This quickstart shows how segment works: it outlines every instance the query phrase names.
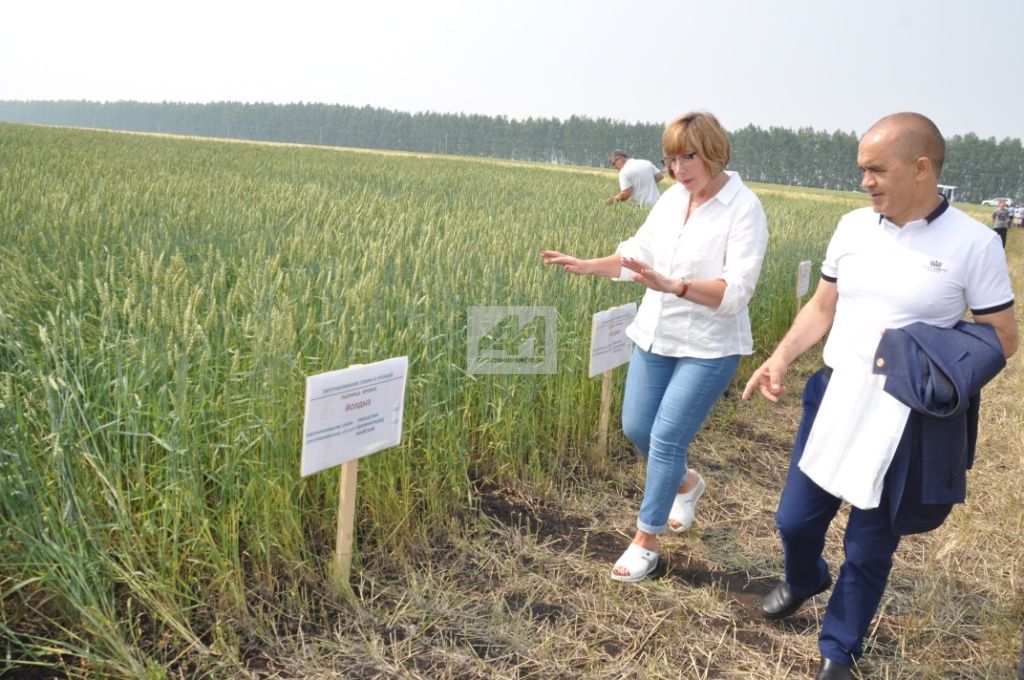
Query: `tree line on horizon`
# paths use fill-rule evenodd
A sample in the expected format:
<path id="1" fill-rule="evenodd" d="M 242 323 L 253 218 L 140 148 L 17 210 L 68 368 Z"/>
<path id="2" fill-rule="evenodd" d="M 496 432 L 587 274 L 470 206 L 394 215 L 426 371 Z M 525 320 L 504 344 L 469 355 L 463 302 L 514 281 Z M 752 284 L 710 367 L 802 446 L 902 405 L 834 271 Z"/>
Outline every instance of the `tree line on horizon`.
<path id="1" fill-rule="evenodd" d="M 0 120 L 17 123 L 59 125 L 222 138 L 488 157 L 561 164 L 607 167 L 608 153 L 621 148 L 632 156 L 658 161 L 661 156 L 660 142 L 663 124 L 626 122 L 604 118 L 579 117 L 510 119 L 504 116 L 440 113 L 409 113 L 378 108 L 314 103 L 282 104 L 225 102 L 203 104 L 174 102 L 0 101 Z M 750 125 L 729 132 L 733 148 L 730 166 L 748 181 L 843 190 L 858 190 L 860 177 L 855 161 L 858 138 L 854 132 L 821 131 L 808 127 L 796 129 Z M 947 154 L 941 182 L 956 186 L 956 200 L 971 202 L 1002 196 L 1024 200 L 1024 149 L 1019 138 L 983 139 L 970 133 L 947 138 Z"/>

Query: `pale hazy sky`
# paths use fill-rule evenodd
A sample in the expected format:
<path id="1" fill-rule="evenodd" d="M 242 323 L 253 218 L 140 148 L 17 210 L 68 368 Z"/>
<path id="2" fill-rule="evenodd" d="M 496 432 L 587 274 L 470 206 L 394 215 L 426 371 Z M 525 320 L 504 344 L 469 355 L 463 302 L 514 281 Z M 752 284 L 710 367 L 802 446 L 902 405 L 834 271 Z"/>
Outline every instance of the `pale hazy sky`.
<path id="1" fill-rule="evenodd" d="M 514 118 L 583 116 L 660 123 L 692 109 L 712 110 L 730 130 L 749 124 L 862 132 L 883 114 L 910 109 L 931 116 L 946 136 L 974 132 L 983 137 L 1024 137 L 1024 0 L 681 0 L 660 2 L 637 0 L 367 0 L 363 2 L 303 0 L 252 1 L 188 0 L 7 0 L 0 10 L 0 100 L 60 99 L 164 101 L 323 102 L 401 110 L 501 114 Z"/>

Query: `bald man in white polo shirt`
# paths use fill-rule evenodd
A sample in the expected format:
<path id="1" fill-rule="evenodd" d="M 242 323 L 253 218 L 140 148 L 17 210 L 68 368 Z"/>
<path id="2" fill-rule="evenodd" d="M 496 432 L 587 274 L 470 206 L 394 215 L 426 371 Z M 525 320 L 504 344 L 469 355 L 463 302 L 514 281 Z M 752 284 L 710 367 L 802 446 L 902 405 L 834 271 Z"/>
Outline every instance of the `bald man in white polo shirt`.
<path id="1" fill-rule="evenodd" d="M 775 403 L 786 390 L 784 379 L 791 363 L 829 333 L 822 355 L 826 366 L 808 380 L 803 396 L 805 409 L 776 518 L 785 554 L 785 579 L 765 598 L 761 611 L 767 619 L 782 619 L 795 613 L 807 599 L 832 587 L 832 576 L 822 556 L 826 530 L 845 498 L 852 504 L 844 540 L 845 555 L 822 624 L 818 642 L 822 658 L 819 680 L 853 678 L 852 667 L 863 652 L 863 639 L 880 602 L 901 534 L 930 530 L 941 523 L 952 504 L 926 507 L 890 502 L 897 481 L 886 474 L 889 461 L 883 455 L 876 476 L 851 490 L 848 478 L 832 479 L 802 459 L 824 455 L 826 470 L 838 470 L 873 446 L 880 454 L 902 445 L 919 453 L 921 447 L 907 438 L 902 426 L 933 427 L 917 414 L 903 411 L 901 420 L 889 416 L 905 405 L 886 400 L 871 368 L 882 332 L 919 322 L 950 331 L 969 309 L 975 323 L 990 325 L 1006 359 L 1016 352 L 1018 341 L 1012 291 L 1001 241 L 992 230 L 952 206 L 936 191 L 946 143 L 932 121 L 917 113 L 898 113 L 881 119 L 861 139 L 857 158 L 872 205 L 844 215 L 828 247 L 817 289 L 769 359 L 753 373 L 742 395 L 745 400 L 756 391 Z M 871 387 L 861 402 L 829 408 L 828 390 L 851 384 Z M 876 437 L 881 422 L 890 428 L 890 438 Z M 823 438 L 829 445 L 815 447 Z"/>

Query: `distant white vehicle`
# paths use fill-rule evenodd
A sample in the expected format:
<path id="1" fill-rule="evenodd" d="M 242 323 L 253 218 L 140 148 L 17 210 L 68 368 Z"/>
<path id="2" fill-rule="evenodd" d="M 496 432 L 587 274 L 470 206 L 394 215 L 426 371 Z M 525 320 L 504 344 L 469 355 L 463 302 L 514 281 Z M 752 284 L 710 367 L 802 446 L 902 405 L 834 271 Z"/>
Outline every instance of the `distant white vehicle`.
<path id="1" fill-rule="evenodd" d="M 988 206 L 998 206 L 1000 202 L 1005 202 L 1006 206 L 1009 207 L 1013 206 L 1013 201 L 1009 198 L 994 198 L 981 201 L 981 205 Z"/>

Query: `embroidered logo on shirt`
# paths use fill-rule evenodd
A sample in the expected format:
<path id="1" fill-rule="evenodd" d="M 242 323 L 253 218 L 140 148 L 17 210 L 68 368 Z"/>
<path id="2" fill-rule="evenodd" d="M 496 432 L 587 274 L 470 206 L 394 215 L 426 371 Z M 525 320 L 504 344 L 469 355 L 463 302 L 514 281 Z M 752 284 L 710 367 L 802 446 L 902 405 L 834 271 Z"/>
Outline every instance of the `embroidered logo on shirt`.
<path id="1" fill-rule="evenodd" d="M 927 265 L 923 265 L 923 268 L 933 273 L 944 273 L 948 271 L 943 265 L 944 263 L 940 260 L 936 260 L 934 259 L 929 261 Z"/>

